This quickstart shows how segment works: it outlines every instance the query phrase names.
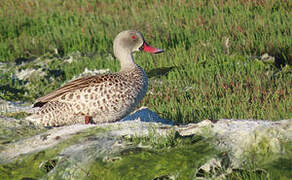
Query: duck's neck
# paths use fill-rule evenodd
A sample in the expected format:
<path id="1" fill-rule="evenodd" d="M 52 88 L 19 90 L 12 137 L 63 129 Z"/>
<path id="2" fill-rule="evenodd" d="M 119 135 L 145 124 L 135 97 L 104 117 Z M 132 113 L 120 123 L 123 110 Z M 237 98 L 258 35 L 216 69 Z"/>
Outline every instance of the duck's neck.
<path id="1" fill-rule="evenodd" d="M 120 71 L 122 72 L 129 71 L 133 69 L 138 67 L 138 66 L 134 61 L 132 53 L 131 53 L 127 51 L 118 51 L 120 52 L 115 52 L 115 56 L 119 59 L 121 66 L 121 67 Z"/>

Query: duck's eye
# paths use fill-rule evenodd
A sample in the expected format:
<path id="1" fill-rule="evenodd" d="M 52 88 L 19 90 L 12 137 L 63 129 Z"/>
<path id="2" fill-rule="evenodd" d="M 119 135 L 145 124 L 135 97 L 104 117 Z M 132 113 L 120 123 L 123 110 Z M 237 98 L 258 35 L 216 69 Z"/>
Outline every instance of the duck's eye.
<path id="1" fill-rule="evenodd" d="M 134 35 L 131 36 L 132 39 L 136 39 L 137 37 Z"/>

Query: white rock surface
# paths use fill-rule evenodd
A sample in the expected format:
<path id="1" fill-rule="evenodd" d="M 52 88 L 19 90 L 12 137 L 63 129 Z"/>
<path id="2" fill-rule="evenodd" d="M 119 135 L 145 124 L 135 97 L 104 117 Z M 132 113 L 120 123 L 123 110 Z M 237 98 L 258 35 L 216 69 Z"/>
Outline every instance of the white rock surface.
<path id="1" fill-rule="evenodd" d="M 292 120 L 271 121 L 257 120 L 241 120 L 223 119 L 213 123 L 209 120 L 205 120 L 199 123 L 195 124 L 189 124 L 184 127 L 177 128 L 182 136 L 195 134 L 196 135 L 200 135 L 206 137 L 216 137 L 216 146 L 220 149 L 229 152 L 232 159 L 232 167 L 238 167 L 244 162 L 246 157 L 252 153 L 284 153 L 285 149 L 284 150 L 281 143 L 292 141 Z"/>

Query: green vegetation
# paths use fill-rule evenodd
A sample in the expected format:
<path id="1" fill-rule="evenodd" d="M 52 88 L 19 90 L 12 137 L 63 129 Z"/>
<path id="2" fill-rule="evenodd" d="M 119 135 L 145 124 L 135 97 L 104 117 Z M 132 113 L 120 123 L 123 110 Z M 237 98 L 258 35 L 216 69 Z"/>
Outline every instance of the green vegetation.
<path id="1" fill-rule="evenodd" d="M 117 154 L 118 157 L 121 156 L 121 160 L 117 160 L 112 162 L 108 162 L 106 163 L 100 160 L 97 160 L 96 163 L 91 166 L 89 178 L 94 179 L 98 179 L 98 177 L 106 177 L 103 179 L 173 179 L 194 179 L 196 176 L 197 170 L 202 164 L 213 156 L 217 153 L 206 141 L 202 141 L 192 144 L 187 143 L 183 145 L 179 145 L 175 147 L 168 149 L 164 149 L 164 151 L 150 150 L 142 148 L 128 149 Z"/>
<path id="2" fill-rule="evenodd" d="M 196 142 L 200 142 L 202 139 L 210 144 L 214 140 L 210 138 L 204 138 L 198 135 L 194 136 L 187 136 L 185 137 L 178 134 L 180 133 L 173 131 L 175 130 L 170 130 L 170 132 L 172 132 L 165 136 L 158 135 L 157 131 L 156 131 L 155 127 L 148 129 L 148 133 L 149 132 L 147 136 L 136 136 L 124 137 L 125 140 L 138 146 L 147 147 L 151 147 L 152 149 L 161 150 L 165 150 L 165 148 L 170 149 L 168 148 L 179 146 L 195 144 Z"/>
<path id="3" fill-rule="evenodd" d="M 22 139 L 20 138 L 27 138 L 38 133 L 40 133 L 44 131 L 44 128 L 40 128 L 38 127 L 32 126 L 30 122 L 26 121 L 22 121 L 10 119 L 9 121 L 5 120 L 4 120 L 0 118 L 0 151 L 7 147 L 9 143 L 17 142 L 18 141 Z M 15 117 L 23 117 L 24 114 L 18 113 L 11 114 L 13 113 L 9 114 L 6 114 Z M 0 161 L 1 163 L 1 158 Z M 0 115 L 1 117 L 1 113 Z"/>
<path id="4" fill-rule="evenodd" d="M 135 55 L 136 60 L 147 72 L 151 81 L 148 93 L 142 104 L 149 107 L 163 117 L 180 123 L 195 122 L 205 119 L 234 118 L 279 120 L 292 117 L 292 98 L 291 94 L 292 80 L 291 66 L 292 62 L 292 41 L 291 30 L 292 24 L 291 11 L 292 1 L 280 0 L 267 1 L 261 0 L 193 1 L 119 1 L 106 0 L 102 1 L 82 0 L 77 1 L 51 0 L 36 1 L 30 0 L 18 1 L 10 0 L 0 3 L 0 62 L 9 63 L 9 69 L 1 70 L 0 89 L 0 97 L 9 100 L 20 100 L 31 101 L 51 91 L 76 75 L 83 72 L 84 68 L 93 69 L 109 68 L 113 71 L 119 70 L 119 63 L 112 60 L 112 41 L 117 33 L 126 29 L 136 29 L 141 31 L 149 43 L 157 47 L 165 49 L 165 53 L 153 56 L 141 53 Z M 43 57 L 52 56 L 56 59 L 48 63 L 47 74 L 42 79 L 24 80 L 14 79 L 11 74 L 15 73 L 15 66 L 11 67 L 11 62 L 31 61 L 41 56 Z M 69 54 L 80 51 L 82 55 L 71 64 L 63 62 Z M 276 58 L 272 63 L 266 63 L 258 58 L 265 53 Z M 56 48 L 58 53 L 54 54 Z"/>

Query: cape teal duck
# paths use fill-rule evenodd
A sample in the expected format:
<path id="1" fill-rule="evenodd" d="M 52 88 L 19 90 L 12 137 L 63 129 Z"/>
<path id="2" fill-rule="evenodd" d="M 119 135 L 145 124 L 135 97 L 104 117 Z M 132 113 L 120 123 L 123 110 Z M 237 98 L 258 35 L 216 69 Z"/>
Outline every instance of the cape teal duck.
<path id="1" fill-rule="evenodd" d="M 113 122 L 121 119 L 130 113 L 140 102 L 145 95 L 147 90 L 148 82 L 147 77 L 142 68 L 135 63 L 132 54 L 137 51 L 143 51 L 151 53 L 158 53 L 163 52 L 163 50 L 149 46 L 145 41 L 143 36 L 140 32 L 133 30 L 129 30 L 121 32 L 117 35 L 113 43 L 114 56 L 120 61 L 121 67 L 120 72 L 85 77 L 71 81 L 62 87 L 36 100 L 34 107 L 40 107 L 33 115 L 27 118 L 35 123 L 46 126 L 59 126 L 85 122 L 86 124 L 90 122 L 94 123 Z"/>

